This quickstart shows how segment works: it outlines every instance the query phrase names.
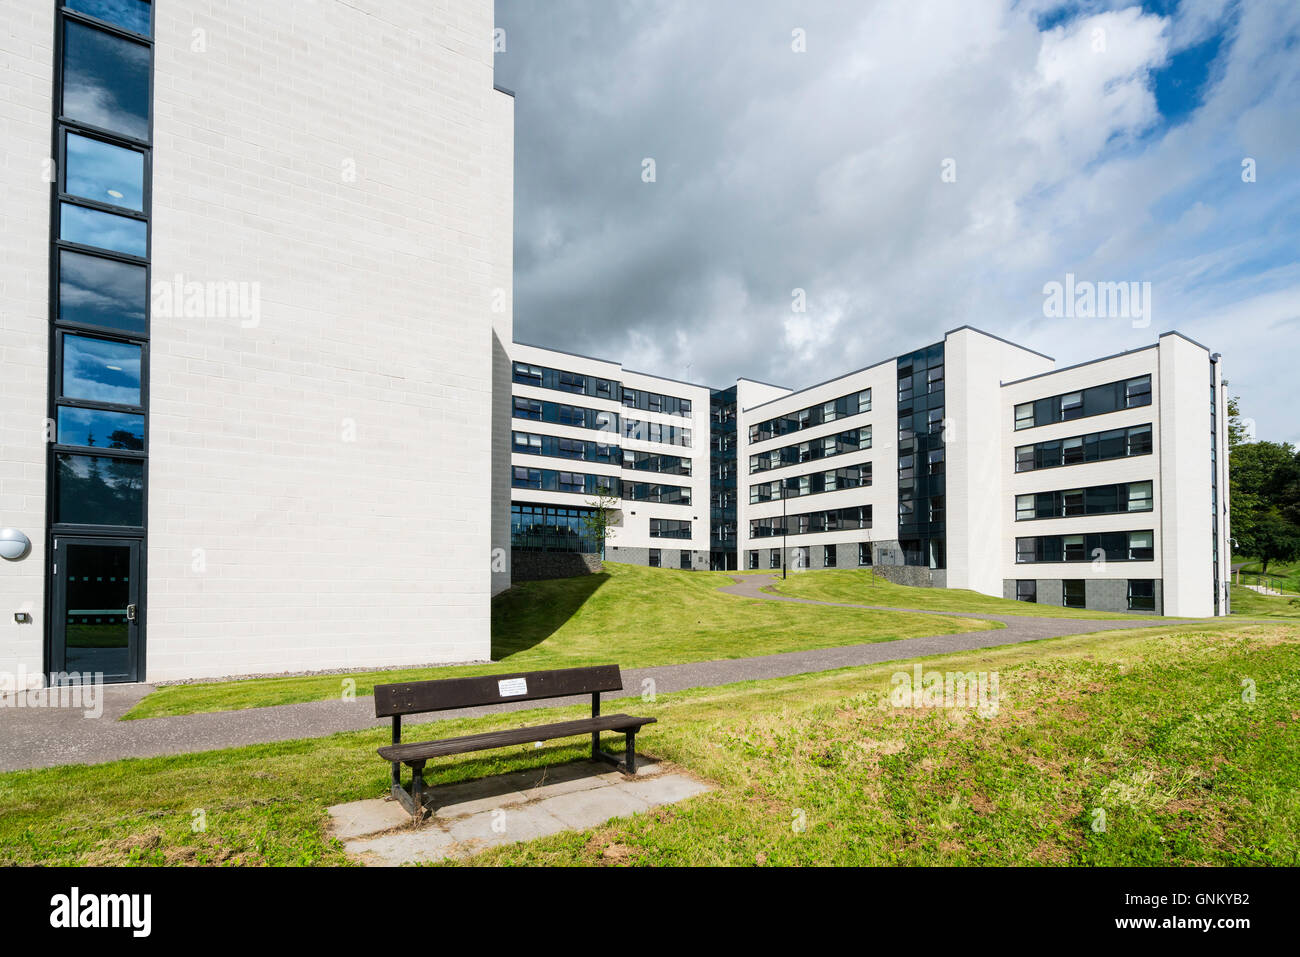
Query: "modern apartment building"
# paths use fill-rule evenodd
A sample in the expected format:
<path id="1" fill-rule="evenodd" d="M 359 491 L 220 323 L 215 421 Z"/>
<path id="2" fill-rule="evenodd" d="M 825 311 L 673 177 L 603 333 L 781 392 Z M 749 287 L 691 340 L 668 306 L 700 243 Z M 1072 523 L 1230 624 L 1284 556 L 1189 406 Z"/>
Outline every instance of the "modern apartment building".
<path id="1" fill-rule="evenodd" d="M 371 0 L 283 3 L 260 0 L 16 0 L 0 7 L 0 98 L 5 199 L 0 213 L 0 526 L 31 545 L 0 565 L 0 675 L 29 683 L 65 672 L 102 673 L 107 680 L 161 679 L 485 659 L 489 654 L 490 589 L 508 575 L 508 564 L 489 565 L 492 546 L 504 537 L 509 485 L 498 458 L 504 452 L 509 371 L 513 170 L 513 98 L 493 85 L 493 3 L 394 4 Z"/>
<path id="2" fill-rule="evenodd" d="M 1051 358 L 968 326 L 917 350 L 797 391 L 745 379 L 721 391 L 642 376 L 630 396 L 618 365 L 515 344 L 513 542 L 521 548 L 597 548 L 579 537 L 600 483 L 615 492 L 615 527 L 607 558 L 682 568 L 806 569 L 867 567 L 904 584 L 971 589 L 991 595 L 1073 607 L 1205 617 L 1227 612 L 1226 406 L 1217 354 L 1175 332 L 1149 346 L 1059 370 Z M 633 411 L 646 390 L 655 390 L 658 431 L 644 435 L 645 460 L 589 435 L 627 436 L 649 418 Z M 636 460 L 661 476 L 650 487 L 683 486 L 647 500 L 629 467 Z M 671 429 L 685 402 L 689 414 L 709 408 L 709 428 Z M 557 394 L 588 395 L 587 410 Z M 683 535 L 678 553 L 664 538 Z M 520 417 L 540 423 L 521 430 Z M 669 479 L 685 467 L 691 478 Z M 694 507 L 708 495 L 709 511 Z"/>
<path id="3" fill-rule="evenodd" d="M 511 540 L 512 551 L 602 551 L 608 560 L 682 569 L 708 569 L 710 558 L 710 390 L 706 387 L 627 370 L 618 363 L 515 343 L 510 351 L 512 379 L 510 440 Z M 590 518 L 601 506 L 612 518 L 610 535 L 602 544 Z"/>

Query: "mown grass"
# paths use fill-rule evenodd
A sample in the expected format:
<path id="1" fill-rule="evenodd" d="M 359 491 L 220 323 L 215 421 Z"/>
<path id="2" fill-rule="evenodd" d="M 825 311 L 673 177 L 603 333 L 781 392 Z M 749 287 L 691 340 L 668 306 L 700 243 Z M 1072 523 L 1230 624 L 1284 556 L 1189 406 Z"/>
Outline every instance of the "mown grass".
<path id="1" fill-rule="evenodd" d="M 949 612 L 1100 620 L 1127 619 L 1144 616 L 1023 602 L 995 597 L 968 590 L 913 587 L 897 584 L 873 575 L 869 569 L 834 569 L 799 572 L 778 581 L 768 590 L 787 596 L 830 602 L 872 605 Z"/>
<path id="2" fill-rule="evenodd" d="M 1261 563 L 1257 560 L 1245 560 L 1240 570 L 1249 581 L 1253 575 L 1265 574 L 1269 577 L 1278 580 L 1269 584 L 1278 587 L 1283 591 L 1289 594 L 1300 594 L 1300 562 L 1270 562 L 1266 573 L 1262 571 Z"/>
<path id="3" fill-rule="evenodd" d="M 1265 596 L 1244 587 L 1233 584 L 1230 593 L 1232 614 L 1253 617 L 1268 617 L 1300 619 L 1300 599 L 1276 596 Z"/>
<path id="4" fill-rule="evenodd" d="M 132 719 L 247 708 L 338 698 L 346 680 L 354 681 L 356 695 L 368 695 L 377 683 L 608 663 L 627 668 L 752 656 L 1001 627 L 993 622 L 892 612 L 810 607 L 732 596 L 716 590 L 734 582 L 726 573 L 690 572 L 608 563 L 602 575 L 522 583 L 492 600 L 492 664 L 256 679 L 164 686 L 143 699 L 126 717 Z"/>
<path id="5" fill-rule="evenodd" d="M 887 703 L 897 663 L 666 695 L 632 707 L 659 719 L 637 739 L 642 750 L 716 783 L 716 790 L 688 801 L 586 830 L 500 848 L 471 859 L 473 864 L 1211 864 L 1299 864 L 1300 837 L 1300 629 L 1287 623 L 1238 623 L 1117 631 L 935 657 L 922 662 L 928 671 L 998 671 L 1001 697 L 998 714 L 985 719 L 968 710 L 896 708 Z M 372 751 L 386 735 L 381 729 L 313 740 L 78 768 L 64 768 L 0 774 L 0 864 L 344 864 L 349 860 L 325 830 L 328 805 L 385 794 L 388 769 Z M 429 777 L 436 783 L 583 758 L 584 742 L 572 746 L 511 749 L 437 761 Z M 436 736 L 553 720 L 583 709 L 555 709 L 439 723 Z"/>

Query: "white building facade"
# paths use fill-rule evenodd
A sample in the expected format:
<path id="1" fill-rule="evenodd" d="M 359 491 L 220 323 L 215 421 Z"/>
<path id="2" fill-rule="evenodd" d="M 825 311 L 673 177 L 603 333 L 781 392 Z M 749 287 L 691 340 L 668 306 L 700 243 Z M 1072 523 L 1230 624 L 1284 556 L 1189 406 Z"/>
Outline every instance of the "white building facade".
<path id="1" fill-rule="evenodd" d="M 308 4 L 229 0 L 213 3 L 22 0 L 0 10 L 0 100 L 6 109 L 0 268 L 0 525 L 31 540 L 26 554 L 0 563 L 0 674 L 29 684 L 70 672 L 130 681 L 486 659 L 490 653 L 490 593 L 509 572 L 488 558 L 505 530 L 506 478 L 493 468 L 505 406 L 493 406 L 508 376 L 503 346 L 510 341 L 514 99 L 493 85 L 491 0 L 432 5 L 326 0 Z"/>
<path id="2" fill-rule="evenodd" d="M 955 588 L 1059 606 L 1199 617 L 1228 612 L 1226 413 L 1218 356 L 1177 333 L 1165 334 L 1152 346 L 1058 370 L 1052 358 L 966 326 L 929 346 L 797 391 L 744 378 L 724 391 L 626 372 L 618 364 L 517 343 L 513 345 L 512 545 L 532 551 L 599 550 L 599 544 L 580 538 L 601 486 L 611 491 L 615 527 L 605 549 L 607 559 L 661 567 L 763 570 L 869 568 L 903 584 Z"/>

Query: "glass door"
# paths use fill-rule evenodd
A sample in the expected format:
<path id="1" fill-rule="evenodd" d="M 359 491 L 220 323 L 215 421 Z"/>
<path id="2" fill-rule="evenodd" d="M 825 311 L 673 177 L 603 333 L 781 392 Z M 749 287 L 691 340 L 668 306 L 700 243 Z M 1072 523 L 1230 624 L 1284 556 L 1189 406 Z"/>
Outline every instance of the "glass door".
<path id="1" fill-rule="evenodd" d="M 55 535 L 53 553 L 52 680 L 60 682 L 90 680 L 99 673 L 108 682 L 138 681 L 142 654 L 141 541 L 129 539 L 80 538 Z"/>

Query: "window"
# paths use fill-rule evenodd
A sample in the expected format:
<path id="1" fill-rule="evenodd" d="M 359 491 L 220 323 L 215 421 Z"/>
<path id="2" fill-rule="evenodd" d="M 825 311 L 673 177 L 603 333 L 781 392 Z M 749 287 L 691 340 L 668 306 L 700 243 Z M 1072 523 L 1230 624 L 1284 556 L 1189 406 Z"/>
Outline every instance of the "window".
<path id="1" fill-rule="evenodd" d="M 1128 445 L 1127 454 L 1131 456 L 1137 455 L 1148 454 L 1152 451 L 1152 432 L 1150 424 L 1133 428 L 1128 430 L 1127 439 Z"/>
<path id="2" fill-rule="evenodd" d="M 750 550 L 748 553 L 748 568 L 752 570 L 757 570 L 759 567 L 759 558 L 758 551 L 754 550 Z"/>
<path id="3" fill-rule="evenodd" d="M 527 398 L 515 397 L 513 401 L 514 407 L 514 417 L 540 421 L 542 418 L 542 402 Z"/>
<path id="4" fill-rule="evenodd" d="M 138 212 L 144 212 L 144 153 L 119 146 L 68 131 L 65 135 L 64 192 L 101 203 L 121 207 Z"/>
<path id="5" fill-rule="evenodd" d="M 1037 539 L 1032 537 L 1016 539 L 1016 563 L 1031 563 L 1037 561 Z"/>
<path id="6" fill-rule="evenodd" d="M 581 459 L 585 459 L 585 453 L 586 443 L 582 441 L 568 438 L 559 438 L 557 444 L 557 449 L 559 457 Z"/>
<path id="7" fill-rule="evenodd" d="M 1128 551 L 1128 559 L 1135 561 L 1150 561 L 1154 559 L 1153 540 L 1153 533 L 1149 531 L 1129 532 Z"/>
<path id="8" fill-rule="evenodd" d="M 1063 580 L 1063 603 L 1064 607 L 1079 608 L 1086 608 L 1086 598 L 1085 581 L 1080 579 L 1073 580 Z"/>
<path id="9" fill-rule="evenodd" d="M 679 553 L 679 568 L 685 570 L 690 570 L 692 566 L 691 555 L 691 551 L 683 549 Z"/>
<path id="10" fill-rule="evenodd" d="M 1061 514 L 1068 517 L 1085 514 L 1085 494 L 1083 489 L 1072 489 L 1060 493 L 1062 504 Z"/>
<path id="11" fill-rule="evenodd" d="M 1034 461 L 1034 446 L 1023 446 L 1016 449 L 1015 471 L 1019 472 L 1033 470 L 1035 466 Z"/>
<path id="12" fill-rule="evenodd" d="M 1066 421 L 1082 417 L 1083 413 L 1083 397 L 1081 391 L 1064 395 L 1061 398 L 1061 421 Z"/>
<path id="13" fill-rule="evenodd" d="M 938 449 L 927 453 L 928 474 L 937 475 L 944 473 L 945 449 Z"/>
<path id="14" fill-rule="evenodd" d="M 1073 437 L 1062 441 L 1062 464 L 1066 465 L 1077 464 L 1084 461 L 1084 441 L 1083 437 Z"/>
<path id="15" fill-rule="evenodd" d="M 1018 430 L 1028 428 L 1035 425 L 1034 414 L 1034 403 L 1024 403 L 1015 406 L 1015 429 Z"/>
<path id="16" fill-rule="evenodd" d="M 581 394 L 586 391 L 586 381 L 585 376 L 569 372 L 560 371 L 558 375 L 557 388 L 562 391 Z"/>
<path id="17" fill-rule="evenodd" d="M 862 542 L 858 544 L 858 566 L 868 566 L 872 565 L 872 552 L 871 543 L 867 542 Z"/>
<path id="18" fill-rule="evenodd" d="M 661 567 L 661 549 L 649 549 L 648 560 L 649 567 Z"/>
<path id="19" fill-rule="evenodd" d="M 146 333 L 147 271 L 145 266 L 126 263 L 65 249 L 58 252 L 59 317 L 59 322 L 85 324 L 137 334 Z"/>
<path id="20" fill-rule="evenodd" d="M 828 568 L 832 568 L 836 567 L 836 547 L 833 545 L 825 545 L 823 548 L 823 567 Z"/>
<path id="21" fill-rule="evenodd" d="M 513 432 L 513 451 L 525 454 L 541 454 L 542 450 L 542 437 L 538 435 L 534 435 L 526 433 Z"/>
<path id="22" fill-rule="evenodd" d="M 558 472 L 558 491 L 572 493 L 582 493 L 585 489 L 585 476 L 579 473 L 563 472 Z"/>
<path id="23" fill-rule="evenodd" d="M 147 257 L 147 223 L 142 219 L 138 219 L 89 208 L 63 201 L 60 205 L 60 223 L 59 238 L 65 241 L 121 253 L 141 258 Z"/>
<path id="24" fill-rule="evenodd" d="M 150 35 L 151 7 L 149 0 L 65 0 L 65 6 L 69 9 L 81 12 L 145 36 Z"/>
<path id="25" fill-rule="evenodd" d="M 1127 505 L 1129 511 L 1149 511 L 1153 509 L 1153 482 L 1148 481 L 1129 483 Z"/>
<path id="26" fill-rule="evenodd" d="M 149 138 L 150 52 L 149 47 L 77 22 L 65 21 L 64 28 L 62 95 L 62 114 L 72 120 L 142 141 Z"/>
<path id="27" fill-rule="evenodd" d="M 524 467 L 515 467 L 513 470 L 513 487 L 537 489 L 541 489 L 542 485 L 541 471 L 537 469 L 531 469 Z"/>
<path id="28" fill-rule="evenodd" d="M 57 421 L 57 440 L 58 444 L 143 452 L 145 447 L 144 415 L 66 406 L 59 406 Z"/>
<path id="29" fill-rule="evenodd" d="M 691 534 L 691 522 L 686 520 L 675 520 L 651 518 L 649 522 L 649 537 L 674 538 L 689 538 Z"/>
<path id="30" fill-rule="evenodd" d="M 1061 540 L 1062 544 L 1061 551 L 1063 560 L 1069 562 L 1085 561 L 1088 557 L 1084 537 L 1080 535 L 1063 536 Z M 1045 554 L 1050 554 L 1054 549 L 1044 549 Z"/>
<path id="31" fill-rule="evenodd" d="M 62 334 L 61 397 L 136 407 L 142 406 L 142 347 L 134 344 L 70 334 Z"/>
<path id="32" fill-rule="evenodd" d="M 1036 603 L 1037 599 L 1036 580 L 1016 580 L 1016 600 L 1025 602 Z"/>
<path id="33" fill-rule="evenodd" d="M 559 424 L 579 427 L 583 427 L 586 421 L 585 414 L 585 410 L 581 408 L 567 405 L 559 405 L 557 411 L 557 420 Z"/>
<path id="34" fill-rule="evenodd" d="M 942 366 L 939 366 L 928 369 L 926 374 L 927 378 L 927 391 L 929 395 L 943 390 L 944 384 L 944 370 Z"/>
<path id="35" fill-rule="evenodd" d="M 1151 377 L 1148 375 L 1130 380 L 1126 383 L 1126 408 L 1132 408 L 1151 404 Z"/>
<path id="36" fill-rule="evenodd" d="M 1127 605 L 1129 611 L 1155 611 L 1154 580 L 1128 580 L 1127 587 Z"/>
<path id="37" fill-rule="evenodd" d="M 55 522 L 65 524 L 144 527 L 143 499 L 144 463 L 143 458 L 125 458 L 71 454 L 57 454 L 55 458 L 54 496 Z"/>
<path id="38" fill-rule="evenodd" d="M 780 549 L 769 549 L 769 567 L 773 569 L 779 568 L 781 564 L 780 557 Z"/>

